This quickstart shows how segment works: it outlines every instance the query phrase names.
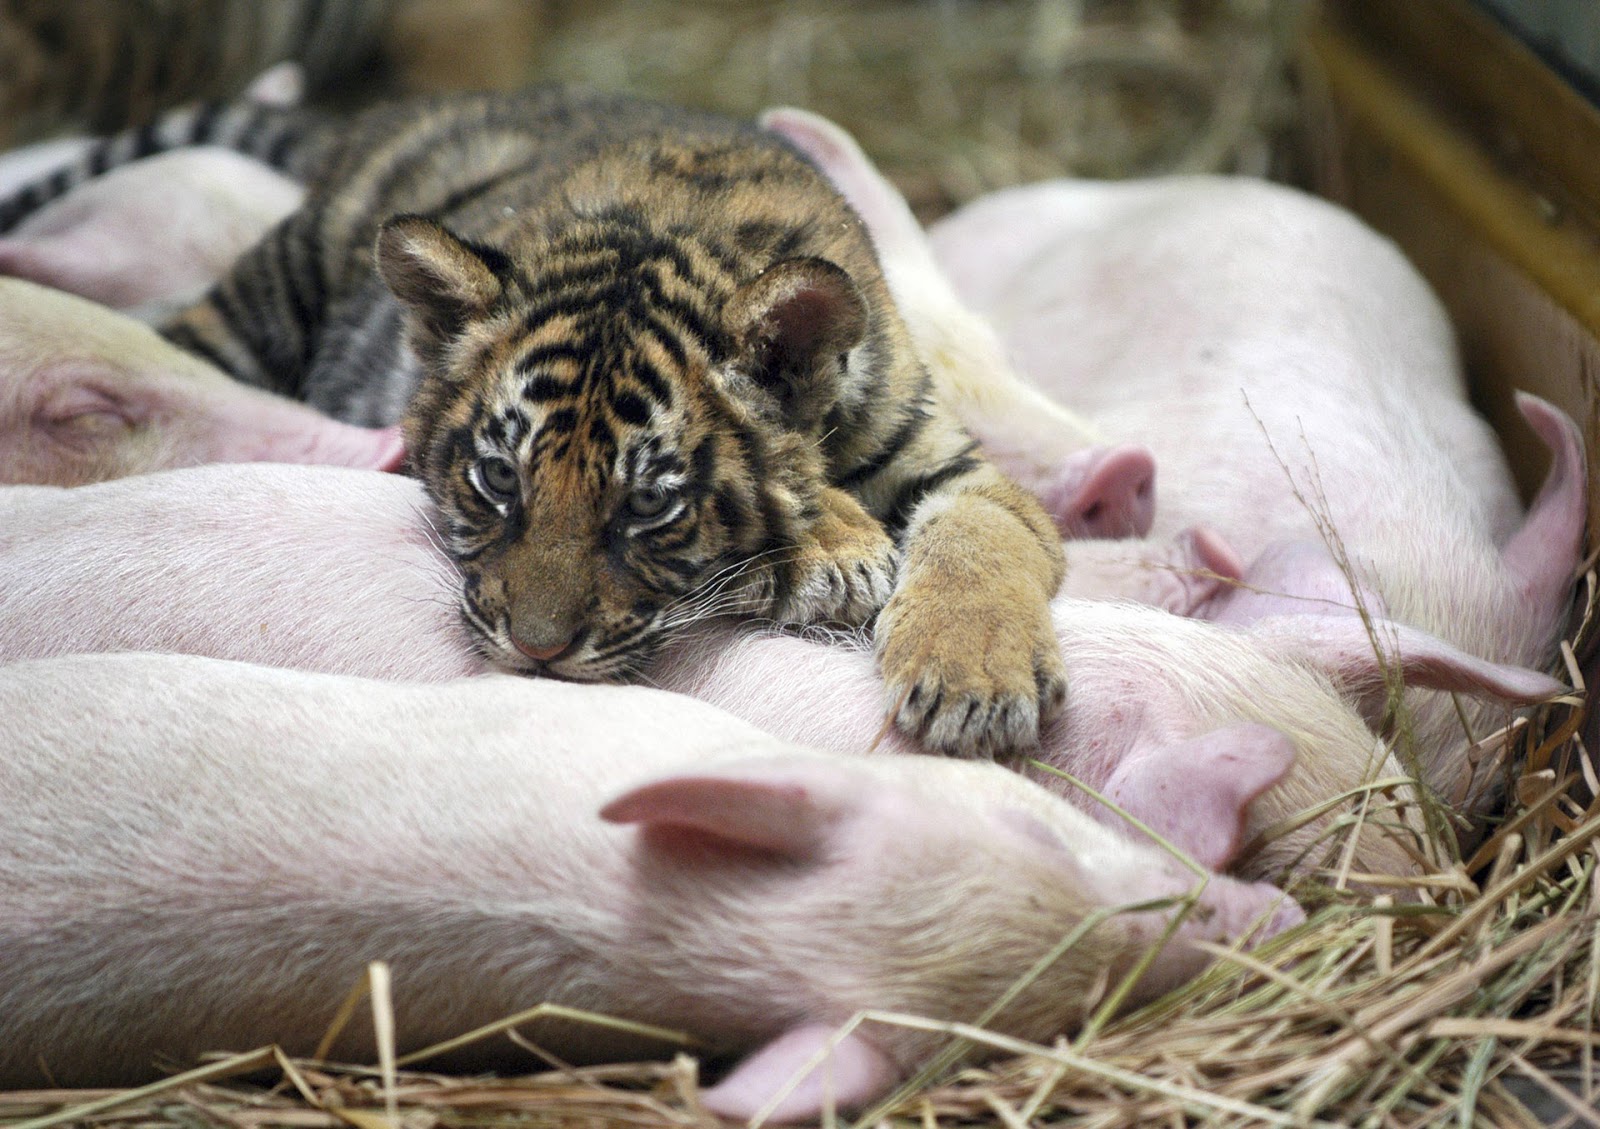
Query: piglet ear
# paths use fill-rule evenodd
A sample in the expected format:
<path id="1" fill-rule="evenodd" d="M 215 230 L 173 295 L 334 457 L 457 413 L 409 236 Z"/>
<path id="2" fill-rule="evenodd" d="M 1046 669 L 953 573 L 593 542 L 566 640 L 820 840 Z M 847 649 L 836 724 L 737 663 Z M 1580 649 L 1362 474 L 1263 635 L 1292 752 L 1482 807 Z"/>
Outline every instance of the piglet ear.
<path id="1" fill-rule="evenodd" d="M 1522 525 L 1501 550 L 1507 567 L 1518 582 L 1526 607 L 1533 609 L 1565 609 L 1582 551 L 1582 538 L 1588 510 L 1583 435 L 1574 421 L 1562 410 L 1539 398 L 1519 391 L 1516 396 L 1517 408 L 1551 452 L 1552 460 L 1547 476 Z"/>
<path id="2" fill-rule="evenodd" d="M 499 251 L 462 240 L 437 223 L 422 216 L 402 214 L 386 220 L 377 234 L 375 264 L 386 285 L 402 303 L 414 310 L 424 328 L 440 338 L 458 332 L 467 320 L 487 311 L 503 292 L 497 271 L 506 267 L 505 256 Z"/>
<path id="3" fill-rule="evenodd" d="M 287 60 L 269 67 L 256 76 L 247 86 L 244 93 L 246 99 L 259 105 L 283 108 L 290 108 L 301 104 L 304 100 L 307 81 L 304 67 L 298 62 Z"/>
<path id="4" fill-rule="evenodd" d="M 1250 634 L 1269 648 L 1319 668 L 1343 690 L 1363 698 L 1363 712 L 1371 723 L 1381 712 L 1386 672 L 1396 666 L 1406 686 L 1463 693 L 1523 705 L 1544 701 L 1568 689 L 1562 683 L 1541 672 L 1476 657 L 1427 632 L 1388 620 L 1373 620 L 1371 630 L 1360 617 L 1352 615 L 1283 615 L 1264 617 L 1250 626 Z"/>
<path id="5" fill-rule="evenodd" d="M 739 347 L 740 369 L 762 392 L 771 397 L 786 425 L 805 431 L 816 425 L 836 400 L 841 358 L 861 340 L 866 331 L 867 304 L 849 275 L 836 265 L 818 258 L 798 258 L 777 263 L 739 290 L 727 306 L 730 328 Z"/>
<path id="6" fill-rule="evenodd" d="M 21 279 L 76 294 L 80 289 L 84 271 L 81 264 L 74 262 L 73 250 L 70 243 L 63 247 L 60 240 L 29 240 L 19 239 L 0 239 L 0 276 Z M 105 267 L 103 253 L 98 266 L 102 271 Z"/>
<path id="7" fill-rule="evenodd" d="M 865 222 L 878 249 L 885 258 L 918 256 L 930 270 L 937 270 L 926 235 L 901 193 L 885 178 L 846 129 L 819 115 L 800 108 L 776 107 L 761 114 L 759 125 L 783 137 L 822 172 Z"/>
<path id="8" fill-rule="evenodd" d="M 636 787 L 607 803 L 599 813 L 605 821 L 694 831 L 745 847 L 776 853 L 799 860 L 816 858 L 835 828 L 855 810 L 854 789 L 826 764 L 800 764 L 784 761 L 757 761 L 670 776 Z"/>
<path id="9" fill-rule="evenodd" d="M 835 1040 L 835 1029 L 819 1024 L 806 1024 L 785 1033 L 741 1061 L 727 1078 L 701 1095 L 703 1106 L 715 1115 L 747 1122 L 764 1113 L 766 1122 L 816 1121 L 831 1108 L 844 1113 L 856 1111 L 890 1091 L 901 1079 L 902 1073 L 892 1060 L 855 1030 Z"/>
<path id="10" fill-rule="evenodd" d="M 1231 862 L 1242 844 L 1250 803 L 1289 774 L 1296 754 L 1292 741 L 1283 732 L 1263 725 L 1246 723 L 1219 729 L 1190 739 L 1131 754 L 1119 766 L 1105 788 L 1107 797 L 1207 868 L 1221 870 Z"/>

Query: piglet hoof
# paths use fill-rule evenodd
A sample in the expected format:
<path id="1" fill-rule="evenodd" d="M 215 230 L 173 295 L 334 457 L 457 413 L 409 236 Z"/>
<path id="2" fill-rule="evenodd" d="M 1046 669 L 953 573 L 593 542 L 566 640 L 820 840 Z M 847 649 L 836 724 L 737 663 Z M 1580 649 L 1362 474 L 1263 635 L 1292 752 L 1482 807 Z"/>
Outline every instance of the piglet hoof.
<path id="1" fill-rule="evenodd" d="M 1305 911 L 1293 897 L 1285 893 L 1273 904 L 1272 912 L 1249 933 L 1243 939 L 1247 947 L 1252 947 L 1263 943 L 1290 929 L 1303 924 L 1306 920 Z"/>
<path id="2" fill-rule="evenodd" d="M 833 1112 L 854 1112 L 890 1091 L 903 1075 L 893 1061 L 855 1031 L 839 1036 L 832 1027 L 807 1023 L 784 1034 L 743 1060 L 724 1081 L 702 1093 L 702 1104 L 713 1114 L 742 1121 L 760 1120 L 777 1123 L 814 1120 Z"/>
<path id="3" fill-rule="evenodd" d="M 1063 462 L 1053 481 L 1040 491 L 1040 501 L 1063 537 L 1112 539 L 1145 536 L 1153 523 L 1155 500 L 1155 461 L 1148 448 L 1126 445 L 1107 448 L 1098 447 L 1077 453 Z"/>

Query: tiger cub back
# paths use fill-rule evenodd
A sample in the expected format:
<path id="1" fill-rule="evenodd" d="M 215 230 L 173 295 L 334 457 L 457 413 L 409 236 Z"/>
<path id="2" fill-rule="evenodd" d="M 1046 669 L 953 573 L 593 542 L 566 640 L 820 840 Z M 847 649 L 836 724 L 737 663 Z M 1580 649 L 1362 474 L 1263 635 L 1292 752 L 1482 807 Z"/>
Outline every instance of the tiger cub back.
<path id="1" fill-rule="evenodd" d="M 893 304 L 862 223 L 819 173 L 784 142 L 752 125 L 619 97 L 544 89 L 513 96 L 464 96 L 379 106 L 309 144 L 323 155 L 306 169 L 308 201 L 239 264 L 206 301 L 179 317 L 168 335 L 249 381 L 297 396 L 353 422 L 390 422 L 402 412 L 413 465 L 437 506 L 441 536 L 463 572 L 463 609 L 489 657 L 510 669 L 592 679 L 632 677 L 674 630 L 704 615 L 732 612 L 790 622 L 876 622 L 877 641 L 899 721 L 939 749 L 987 752 L 1029 743 L 1065 688 L 1047 605 L 1063 569 L 1053 526 L 1034 501 L 997 474 L 936 399 Z"/>

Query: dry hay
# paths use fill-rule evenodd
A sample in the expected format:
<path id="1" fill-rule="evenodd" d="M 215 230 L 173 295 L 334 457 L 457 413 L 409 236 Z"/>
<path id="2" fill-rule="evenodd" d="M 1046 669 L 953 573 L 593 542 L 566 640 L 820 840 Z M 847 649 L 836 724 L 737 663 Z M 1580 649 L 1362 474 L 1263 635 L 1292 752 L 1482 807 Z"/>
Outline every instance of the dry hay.
<path id="1" fill-rule="evenodd" d="M 1564 672 L 1581 692 L 1475 747 L 1489 761 L 1508 749 L 1511 801 L 1502 823 L 1464 860 L 1443 836 L 1413 905 L 1326 892 L 1306 925 L 1249 954 L 1220 950 L 1213 970 L 1133 1015 L 1101 1020 L 1052 1046 L 1028 1046 L 975 1029 L 950 1028 L 953 1049 L 966 1040 L 1000 1052 L 987 1069 L 937 1070 L 862 1119 L 897 1126 L 1003 1125 L 1539 1125 L 1534 1110 L 1600 1126 L 1595 1101 L 1596 998 L 1600 995 L 1600 917 L 1591 880 L 1600 856 L 1600 781 L 1579 736 L 1583 684 L 1574 656 L 1600 644 L 1600 586 L 1590 570 L 1580 592 L 1584 612 L 1566 647 Z M 1271 137 L 1285 120 L 1277 74 L 1292 5 L 1272 0 L 888 4 L 788 0 L 783 4 L 612 3 L 554 7 L 541 73 L 746 113 L 773 103 L 802 103 L 846 123 L 931 213 L 1003 184 L 1065 173 L 1120 175 L 1224 169 L 1265 171 Z M 695 1059 L 570 1070 L 524 1039 L 513 1021 L 479 1037 L 517 1042 L 549 1070 L 522 1078 L 470 1078 L 418 1073 L 376 1049 L 372 1066 L 289 1059 L 272 1047 L 223 1060 L 138 1091 L 0 1093 L 0 1125 L 217 1126 L 700 1125 Z M 381 969 L 369 994 L 376 1016 L 388 1013 Z M 866 1022 L 917 1022 L 909 1017 L 872 1017 Z"/>
<path id="2" fill-rule="evenodd" d="M 638 93 L 743 116 L 777 104 L 803 105 L 846 126 L 902 187 L 925 218 L 1002 186 L 1065 175 L 1124 176 L 1227 171 L 1267 173 L 1291 116 L 1283 65 L 1306 5 L 1298 0 L 770 0 L 551 0 L 534 75 Z"/>

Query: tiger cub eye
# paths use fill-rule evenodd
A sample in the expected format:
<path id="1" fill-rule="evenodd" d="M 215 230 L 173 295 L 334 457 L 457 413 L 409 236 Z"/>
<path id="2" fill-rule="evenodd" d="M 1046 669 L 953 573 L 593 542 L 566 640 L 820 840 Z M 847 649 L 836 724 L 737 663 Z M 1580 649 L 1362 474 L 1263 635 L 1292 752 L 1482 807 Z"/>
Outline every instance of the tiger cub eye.
<path id="1" fill-rule="evenodd" d="M 665 511 L 673 499 L 673 492 L 657 483 L 632 490 L 627 497 L 627 506 L 632 515 L 642 518 L 656 517 Z"/>
<path id="2" fill-rule="evenodd" d="M 499 456 L 486 456 L 479 459 L 475 465 L 472 481 L 476 489 L 490 502 L 496 504 L 505 504 L 517 498 L 520 482 L 515 466 L 508 460 Z"/>

